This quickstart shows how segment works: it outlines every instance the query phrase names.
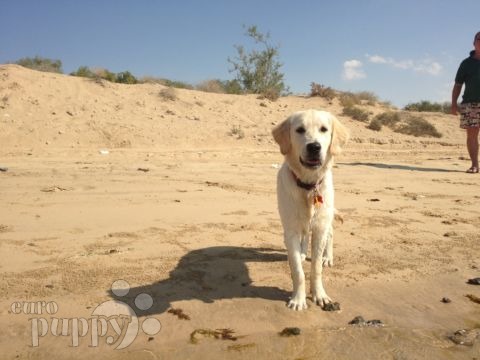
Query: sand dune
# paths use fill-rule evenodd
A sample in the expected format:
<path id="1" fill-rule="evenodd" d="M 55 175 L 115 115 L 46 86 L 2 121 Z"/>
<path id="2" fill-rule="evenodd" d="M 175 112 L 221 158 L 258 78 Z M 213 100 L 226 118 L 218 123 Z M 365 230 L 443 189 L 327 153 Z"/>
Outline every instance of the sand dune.
<path id="1" fill-rule="evenodd" d="M 166 98 L 163 85 L 124 85 L 33 71 L 14 65 L 1 65 L 0 70 L 0 168 L 0 192 L 3 204 L 0 210 L 0 347 L 4 358 L 105 358 L 109 359 L 202 358 L 357 359 L 471 359 L 480 357 L 480 338 L 471 346 L 455 344 L 449 337 L 458 329 L 469 329 L 471 339 L 480 331 L 480 305 L 464 295 L 480 296 L 480 286 L 468 284 L 466 280 L 480 276 L 480 176 L 464 174 L 469 162 L 457 117 L 433 113 L 423 114 L 444 136 L 438 139 L 401 135 L 387 129 L 377 132 L 366 129 L 365 124 L 345 117 L 337 100 L 291 96 L 272 102 L 252 96 L 237 96 L 176 89 L 173 100 Z M 324 272 L 326 292 L 342 306 L 340 312 L 326 312 L 310 303 L 307 312 L 293 312 L 284 306 L 292 286 L 276 208 L 275 176 L 282 158 L 271 137 L 271 128 L 294 111 L 315 107 L 333 112 L 350 130 L 352 139 L 334 166 L 337 207 L 344 217 L 344 224 L 337 223 L 334 247 L 334 267 Z M 119 336 L 112 325 L 95 346 L 92 322 L 105 303 L 113 300 L 129 306 L 138 316 L 137 332 L 125 349 L 115 349 L 129 341 L 125 326 Z M 197 329 L 232 329 L 238 340 L 222 340 L 197 331 L 194 344 L 190 336 Z M 357 315 L 383 321 L 384 327 L 360 327 L 347 324 Z M 53 318 L 69 319 L 68 336 L 53 335 Z M 89 324 L 75 347 L 72 320 L 82 318 Z M 284 327 L 300 327 L 301 335 L 289 337 L 278 336 Z M 30 304 L 44 301 L 43 312 L 32 314 Z M 40 321 L 38 347 L 32 347 L 34 328 Z M 387 110 L 379 105 L 363 107 L 374 114 Z M 171 308 L 183 310 L 189 321 L 167 311 Z M 126 294 L 111 286 L 119 279 Z M 47 313 L 46 305 L 57 306 L 55 314 Z M 159 332 L 150 330 L 161 323 Z"/>

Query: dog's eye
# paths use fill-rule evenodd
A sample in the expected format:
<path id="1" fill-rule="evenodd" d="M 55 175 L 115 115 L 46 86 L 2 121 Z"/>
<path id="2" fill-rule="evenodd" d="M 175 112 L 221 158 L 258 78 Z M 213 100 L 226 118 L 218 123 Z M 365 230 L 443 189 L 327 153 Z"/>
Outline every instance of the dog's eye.
<path id="1" fill-rule="evenodd" d="M 306 128 L 300 127 L 296 129 L 296 132 L 300 134 L 304 134 L 306 130 L 304 129 Z"/>
<path id="2" fill-rule="evenodd" d="M 323 133 L 328 131 L 328 129 L 324 126 L 323 125 L 320 129 L 321 133 L 322 131 Z"/>

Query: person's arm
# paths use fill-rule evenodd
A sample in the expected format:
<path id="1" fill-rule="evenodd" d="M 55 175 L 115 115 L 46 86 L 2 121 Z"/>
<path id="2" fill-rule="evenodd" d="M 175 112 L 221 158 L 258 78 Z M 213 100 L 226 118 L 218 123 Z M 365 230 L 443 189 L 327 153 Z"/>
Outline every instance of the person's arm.
<path id="1" fill-rule="evenodd" d="M 453 115 L 457 115 L 458 113 L 458 107 L 457 102 L 462 88 L 462 84 L 456 83 L 455 83 L 452 90 L 451 109 L 451 114 Z"/>

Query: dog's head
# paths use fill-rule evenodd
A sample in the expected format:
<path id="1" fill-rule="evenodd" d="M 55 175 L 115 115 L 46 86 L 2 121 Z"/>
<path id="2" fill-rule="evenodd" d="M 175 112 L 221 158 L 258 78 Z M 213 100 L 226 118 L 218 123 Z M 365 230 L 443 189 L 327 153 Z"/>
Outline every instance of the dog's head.
<path id="1" fill-rule="evenodd" d="M 304 169 L 316 170 L 329 163 L 332 157 L 340 152 L 342 147 L 348 139 L 348 131 L 333 115 L 326 111 L 310 110 L 295 113 L 273 129 L 272 134 L 276 142 L 279 144 L 281 153 L 286 156 L 288 163 L 297 163 Z"/>

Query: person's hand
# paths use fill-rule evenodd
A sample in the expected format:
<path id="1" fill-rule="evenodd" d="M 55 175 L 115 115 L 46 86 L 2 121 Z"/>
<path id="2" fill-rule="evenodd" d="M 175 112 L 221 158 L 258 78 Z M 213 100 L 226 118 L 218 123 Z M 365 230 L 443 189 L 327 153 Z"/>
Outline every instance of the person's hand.
<path id="1" fill-rule="evenodd" d="M 451 114 L 456 116 L 457 114 L 458 116 L 458 109 L 457 104 L 452 104 L 451 109 Z"/>

